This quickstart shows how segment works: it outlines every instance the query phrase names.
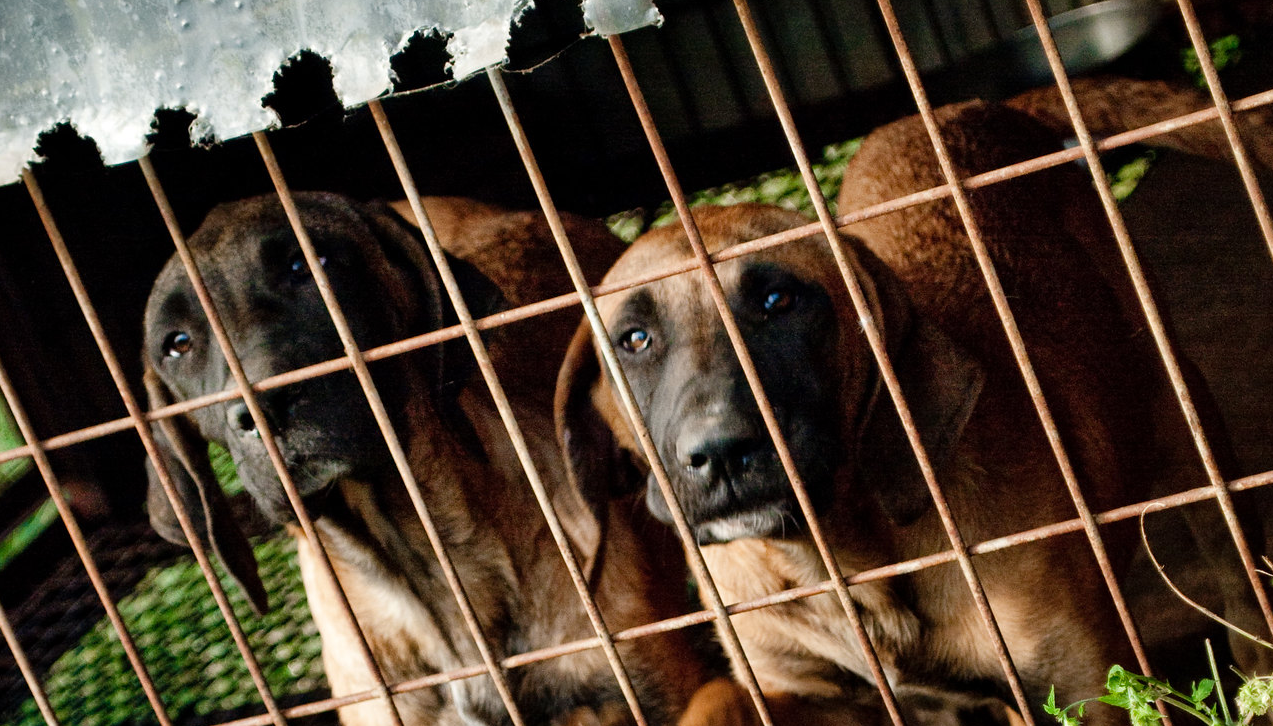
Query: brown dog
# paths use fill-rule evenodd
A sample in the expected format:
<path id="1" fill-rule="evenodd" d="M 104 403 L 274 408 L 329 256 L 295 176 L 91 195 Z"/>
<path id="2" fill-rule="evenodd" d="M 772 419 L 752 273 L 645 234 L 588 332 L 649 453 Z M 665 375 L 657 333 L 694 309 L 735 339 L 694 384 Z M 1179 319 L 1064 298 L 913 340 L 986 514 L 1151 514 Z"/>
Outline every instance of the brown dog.
<path id="1" fill-rule="evenodd" d="M 462 339 L 374 364 L 372 371 L 448 552 L 497 658 L 594 635 L 488 393 L 475 376 L 471 354 Z M 354 376 L 343 372 L 259 393 L 259 400 L 359 623 L 389 683 L 482 662 Z M 551 427 L 549 401 L 558 361 L 577 319 L 568 311 L 487 336 L 515 411 L 608 626 L 616 630 L 676 614 L 683 580 L 679 550 L 660 560 L 659 531 L 642 524 L 641 510 L 623 502 L 592 508 L 567 487 Z M 277 197 L 267 196 L 219 206 L 189 242 L 249 378 L 255 380 L 343 355 L 341 346 Z M 296 538 L 309 605 L 323 640 L 323 663 L 336 696 L 373 686 L 330 584 L 294 520 L 253 420 L 238 401 L 200 409 L 158 426 L 167 470 L 178 480 L 185 502 L 235 577 L 265 606 L 251 551 L 226 509 L 203 452 L 213 440 L 229 449 L 246 489 L 267 517 L 287 524 Z M 455 320 L 418 233 L 384 205 L 362 204 L 328 193 L 297 194 L 297 205 L 362 349 L 443 327 Z M 570 290 L 543 216 L 509 212 L 462 199 L 424 200 L 441 240 L 461 258 L 450 261 L 475 317 Z M 174 258 L 157 278 L 145 315 L 145 366 L 152 407 L 235 387 L 179 261 Z M 527 724 L 624 724 L 632 719 L 603 653 L 595 649 L 505 672 Z M 619 649 L 650 723 L 674 723 L 705 675 L 682 633 L 622 644 Z M 406 724 L 505 724 L 510 719 L 488 676 L 394 696 Z M 585 261 L 601 267 L 618 252 L 618 242 L 598 223 L 566 216 L 569 235 Z M 151 470 L 150 517 L 160 534 L 185 542 Z M 376 701 L 340 709 L 345 724 L 383 723 L 385 705 Z"/>
<path id="2" fill-rule="evenodd" d="M 981 282 L 960 222 L 947 201 L 883 218 L 849 245 L 920 433 L 966 541 L 975 542 L 1075 517 L 1075 511 Z M 840 567 L 847 574 L 940 551 L 950 547 L 824 238 L 817 235 L 715 266 Z M 671 277 L 598 301 L 604 320 L 664 465 L 726 601 L 745 601 L 826 577 L 722 325 L 698 275 Z M 1133 374 L 1139 362 L 1112 294 L 1062 224 L 1054 177 L 1078 172 L 1069 167 L 974 193 L 974 204 L 1079 478 L 1093 508 L 1119 503 L 1141 474 L 1137 432 L 1149 418 Z M 1086 542 L 1075 534 L 979 556 L 974 561 L 1036 716 L 1052 685 L 1059 704 L 1099 695 L 1109 664 L 1126 661 L 1127 647 Z M 912 716 L 922 719 L 930 697 L 956 707 L 988 697 L 1009 700 L 1004 676 L 959 570 L 953 563 L 850 589 L 890 680 Z M 830 723 L 861 715 L 862 680 L 870 675 L 836 598 L 826 595 L 739 615 L 734 620 L 765 694 L 786 716 Z M 575 339 L 558 385 L 558 423 L 569 462 L 601 498 L 612 482 L 639 488 L 644 467 L 626 421 L 583 331 Z M 886 127 L 867 138 L 847 175 L 845 209 L 936 185 L 931 148 L 917 118 Z M 959 157 L 990 168 L 1051 150 L 1056 139 L 1026 116 L 994 106 L 971 104 L 942 111 L 943 130 Z M 805 217 L 766 205 L 696 208 L 695 222 L 712 252 L 807 223 Z M 642 236 L 606 276 L 612 282 L 689 258 L 684 229 L 674 224 Z M 653 486 L 646 502 L 664 519 L 668 506 Z M 1113 714 L 1096 708 L 1088 714 L 1097 723 L 1112 723 Z M 603 427 L 612 437 L 579 435 Z M 1124 549 L 1116 539 L 1109 544 L 1116 559 Z M 598 471 L 598 460 L 623 464 Z"/>
<path id="3" fill-rule="evenodd" d="M 1232 160 L 1231 146 L 1219 121 L 1209 121 L 1146 139 L 1140 143 L 1159 150 L 1147 174 L 1119 207 L 1177 354 L 1222 476 L 1227 480 L 1268 470 L 1273 464 L 1273 430 L 1262 392 L 1273 378 L 1266 354 L 1273 331 L 1268 315 L 1269 253 Z M 1158 558 L 1177 558 L 1167 568 L 1196 596 L 1248 631 L 1264 634 L 1268 630 L 1229 532 L 1214 502 L 1203 502 L 1157 519 Z M 1200 89 L 1163 82 L 1114 77 L 1075 79 L 1072 88 L 1084 121 L 1095 137 L 1108 136 L 1211 106 L 1211 96 Z M 1156 495 L 1207 484 L 1195 448 L 1179 425 L 1182 416 L 1173 391 L 1161 385 L 1156 388 L 1158 429 Z M 1067 192 L 1068 219 L 1084 221 L 1071 227 L 1083 240 L 1135 321 L 1143 317 L 1103 213 L 1085 192 L 1077 197 Z M 1235 114 L 1236 125 L 1266 199 L 1273 199 L 1273 110 L 1268 105 Z M 1189 630 L 1190 609 L 1170 609 L 1177 598 L 1164 590 L 1141 587 L 1130 595 L 1151 601 L 1142 611 L 1148 639 L 1187 639 L 1191 646 L 1205 636 Z M 1273 534 L 1265 524 L 1273 511 L 1269 489 L 1239 494 L 1234 504 L 1255 559 L 1273 552 Z M 1072 125 L 1056 88 L 1046 87 L 1029 91 L 1007 102 L 1063 136 L 1073 135 Z M 1273 666 L 1273 652 L 1233 632 L 1229 643 L 1242 672 L 1268 672 Z M 1194 540 L 1170 549 L 1172 529 L 1181 530 L 1178 514 L 1183 513 Z"/>
<path id="4" fill-rule="evenodd" d="M 1094 137 L 1108 136 L 1200 110 L 1212 106 L 1212 99 L 1205 91 L 1168 82 L 1115 77 L 1073 78 L 1071 87 L 1085 124 Z M 1232 160 L 1232 150 L 1219 119 L 1188 126 L 1144 140 L 1144 145 L 1173 149 L 1211 158 Z M 1049 85 L 1025 92 L 1007 101 L 1005 105 L 1026 112 L 1063 136 L 1073 136 L 1072 123 L 1056 86 Z M 1268 169 L 1273 169 L 1273 110 L 1266 106 L 1234 114 L 1235 124 L 1251 159 Z"/>

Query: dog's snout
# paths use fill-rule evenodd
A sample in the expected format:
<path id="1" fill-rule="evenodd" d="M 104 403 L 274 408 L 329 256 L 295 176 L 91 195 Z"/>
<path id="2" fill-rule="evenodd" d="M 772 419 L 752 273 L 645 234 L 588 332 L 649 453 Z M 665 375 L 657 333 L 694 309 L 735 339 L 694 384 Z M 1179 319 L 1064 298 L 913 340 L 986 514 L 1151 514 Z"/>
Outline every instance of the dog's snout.
<path id="1" fill-rule="evenodd" d="M 750 470 L 757 462 L 766 446 L 766 441 L 754 427 L 732 423 L 726 423 L 722 425 L 690 427 L 682 434 L 677 443 L 679 462 L 689 474 L 708 484 L 727 479 L 739 477 Z"/>

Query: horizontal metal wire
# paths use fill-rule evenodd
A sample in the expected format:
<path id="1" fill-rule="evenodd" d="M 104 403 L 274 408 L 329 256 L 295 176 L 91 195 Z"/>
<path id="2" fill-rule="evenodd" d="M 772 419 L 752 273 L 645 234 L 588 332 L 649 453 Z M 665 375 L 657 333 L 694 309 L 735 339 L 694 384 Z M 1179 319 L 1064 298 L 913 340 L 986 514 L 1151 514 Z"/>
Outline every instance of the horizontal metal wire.
<path id="1" fill-rule="evenodd" d="M 1101 169 L 1096 147 L 1083 120 L 1054 40 L 1039 0 L 1026 0 L 1031 16 L 1043 42 L 1045 51 L 1100 199 L 1139 302 L 1208 478 L 1216 491 L 1216 500 L 1240 557 L 1267 627 L 1273 633 L 1273 608 L 1256 567 L 1255 560 L 1238 519 L 1215 457 L 1158 309 L 1107 178 Z M 1229 107 L 1189 0 L 1180 0 L 1179 4 L 1199 59 L 1211 89 L 1216 111 L 1225 128 L 1230 147 L 1258 216 L 1270 247 L 1273 251 L 1273 237 L 1269 236 L 1267 213 L 1244 148 L 1239 140 Z"/>
<path id="2" fill-rule="evenodd" d="M 974 190 L 1083 159 L 1085 154 L 1081 147 L 1074 147 L 974 175 L 960 181 L 963 189 Z M 1095 149 L 1103 152 L 1143 142 L 1156 136 L 1219 118 L 1214 106 L 1094 141 Z M 838 229 L 843 232 L 855 224 L 903 209 L 951 197 L 949 185 L 942 185 L 835 216 Z M 474 320 L 478 330 L 486 330 L 578 305 L 578 295 L 569 293 L 542 301 L 521 306 Z M 362 351 L 369 363 L 463 337 L 462 326 L 453 325 L 434 331 Z M 712 262 L 718 263 L 785 244 L 822 231 L 819 221 L 760 238 L 711 254 Z M 129 418 L 120 418 L 52 436 L 38 442 L 45 450 L 52 451 L 130 429 L 134 424 Z M 252 391 L 261 392 L 318 376 L 351 369 L 351 363 L 343 357 L 252 382 Z M 656 269 L 642 276 L 589 287 L 593 297 L 605 297 L 655 281 L 696 270 L 698 264 L 693 260 Z M 148 421 L 182 414 L 200 408 L 241 398 L 238 392 L 225 392 L 195 398 L 152 410 L 145 415 Z M 1248 96 L 1231 104 L 1234 111 L 1248 111 L 1273 104 L 1273 89 Z M 32 455 L 29 443 L 0 452 L 0 463 Z"/>
<path id="3" fill-rule="evenodd" d="M 1097 152 L 1144 141 L 1156 135 L 1218 118 L 1224 126 L 1265 239 L 1273 252 L 1273 227 L 1270 223 L 1268 208 L 1255 182 L 1252 169 L 1233 122 L 1232 113 L 1273 103 L 1273 89 L 1230 104 L 1224 97 L 1188 0 L 1178 0 L 1188 29 L 1198 51 L 1204 73 L 1210 82 L 1215 106 L 1096 141 L 1085 135 L 1081 118 L 1068 91 L 1068 81 L 1058 59 L 1052 63 L 1068 109 L 1079 133 L 1080 147 L 1047 155 L 959 180 L 944 157 L 939 136 L 933 128 L 934 142 L 948 180 L 947 184 L 832 218 L 818 192 L 816 183 L 806 178 L 819 215 L 818 222 L 742 244 L 711 256 L 701 249 L 697 258 L 630 280 L 588 288 L 585 284 L 575 292 L 475 320 L 464 320 L 461 324 L 364 351 L 354 346 L 346 328 L 342 330 L 342 338 L 346 338 L 347 356 L 250 383 L 243 376 L 239 390 L 202 397 L 54 436 L 0 453 L 0 463 L 27 456 L 36 457 L 56 502 L 58 498 L 56 480 L 47 468 L 46 452 L 127 430 L 141 424 L 187 413 L 202 407 L 243 398 L 251 406 L 254 393 L 335 372 L 353 369 L 364 379 L 365 363 L 391 357 L 467 335 L 478 353 L 480 346 L 478 332 L 579 304 L 589 305 L 591 298 L 612 294 L 660 279 L 697 270 L 711 277 L 713 264 L 784 244 L 821 231 L 834 240 L 838 230 L 867 219 L 911 206 L 948 198 L 954 198 L 975 245 L 978 237 L 975 221 L 967 208 L 966 191 L 1005 181 L 1079 159 L 1086 159 L 1097 177 L 1099 168 Z M 483 649 L 484 663 L 397 683 L 385 683 L 377 671 L 369 651 L 365 654 L 380 686 L 361 693 L 316 701 L 291 708 L 278 710 L 263 683 L 259 683 L 269 713 L 227 723 L 237 726 L 278 723 L 285 719 L 318 713 L 378 698 L 383 699 L 398 718 L 389 695 L 436 686 L 462 679 L 488 675 L 494 678 L 515 723 L 520 721 L 515 704 L 502 681 L 501 671 L 595 648 L 603 648 L 611 656 L 614 644 L 688 627 L 725 620 L 730 616 L 822 594 L 838 594 L 850 619 L 855 618 L 845 589 L 850 585 L 865 583 L 953 563 L 964 568 L 975 596 L 979 587 L 971 567 L 970 556 L 998 551 L 1065 534 L 1086 533 L 1100 559 L 1101 550 L 1098 526 L 1139 516 L 1151 505 L 1179 507 L 1213 498 L 1220 504 L 1241 551 L 1266 618 L 1273 628 L 1273 617 L 1254 571 L 1249 550 L 1240 537 L 1228 492 L 1252 489 L 1273 483 L 1273 471 L 1225 483 L 1209 456 L 1209 448 L 1189 401 L 1189 395 L 1169 350 L 1169 344 L 1155 323 L 1156 312 L 1146 290 L 1140 299 L 1173 382 L 1211 480 L 1207 486 L 1094 514 L 1088 511 L 1079 493 L 1074 494 L 1080 517 L 973 544 L 964 544 L 952 519 L 947 522 L 952 541 L 952 549 L 924 557 L 856 573 L 847 577 L 840 576 L 828 549 L 823 556 L 833 577 L 819 584 L 793 588 L 743 603 L 717 603 L 716 607 L 611 633 L 597 615 L 594 620 L 597 636 L 498 659 Z M 1031 717 L 1005 647 L 1000 647 L 1000 657 L 1026 722 L 1031 724 Z M 169 723 L 153 684 L 148 686 L 144 666 L 133 651 L 128 651 L 161 723 Z M 612 663 L 638 723 L 645 723 L 615 651 Z M 1105 207 L 1126 258 L 1131 251 L 1111 196 Z M 1027 0 L 1027 4 L 1049 50 L 1049 61 L 1055 52 L 1037 0 Z M 673 196 L 687 224 L 692 224 L 679 185 L 669 167 L 665 172 Z M 803 174 L 809 178 L 807 159 L 792 126 L 788 131 L 790 144 Z M 21 649 L 13 638 L 3 614 L 0 610 L 0 629 L 21 663 Z M 38 680 L 27 677 L 49 723 L 56 722 L 46 701 L 41 701 Z M 932 114 L 926 103 L 922 86 L 916 77 L 911 83 L 922 113 Z M 1068 485 L 1073 479 L 1058 439 L 1053 446 Z M 1149 670 L 1128 615 L 1124 620 L 1144 670 Z M 1014 334 L 1005 302 L 1001 312 L 1015 351 L 1021 344 L 1019 336 Z M 757 45 L 754 51 L 764 73 L 763 51 L 754 27 L 748 27 L 747 34 Z M 895 31 L 896 19 L 887 0 L 880 0 L 889 31 Z M 1126 259 L 1130 273 L 1139 293 L 1143 278 L 1134 259 Z M 96 571 L 81 535 L 75 542 L 91 574 Z M 77 536 L 77 529 L 64 501 L 59 507 L 74 540 Z M 913 63 L 900 43 L 898 49 L 903 69 L 913 71 Z M 984 599 L 984 592 L 979 600 L 989 627 L 994 628 L 994 617 Z M 1023 372 L 1029 380 L 1033 376 L 1023 349 L 1017 356 Z M 775 82 L 770 88 L 773 103 L 781 111 L 785 106 Z M 1047 428 L 1050 419 L 1040 393 L 1035 404 Z M 334 299 L 327 306 L 339 328 L 341 315 Z M 748 26 L 746 2 L 735 0 L 744 25 Z M 752 382 L 763 410 L 770 408 L 763 402 L 764 394 L 757 380 Z M 268 164 L 270 160 L 264 135 L 258 134 L 258 143 Z M 535 481 L 534 468 L 528 453 L 522 460 L 527 472 Z M 797 492 L 801 491 L 793 466 L 784 461 Z M 924 470 L 935 495 L 940 498 L 940 490 L 928 469 Z M 781 433 L 773 422 L 770 428 L 776 443 L 783 448 Z M 925 458 L 916 435 L 911 440 L 923 466 Z M 403 476 L 416 499 L 419 494 L 408 471 Z M 462 605 L 465 597 L 457 579 L 451 585 Z M 739 337 L 733 342 L 740 357 L 746 357 L 746 350 Z M 1118 601 L 1116 580 L 1107 573 L 1107 583 Z M 762 699 L 756 699 L 763 721 L 770 723 Z M 128 634 L 120 621 L 115 624 L 128 648 Z M 387 439 L 392 439 L 393 435 L 386 418 L 381 427 Z M 480 650 L 484 647 L 480 629 L 474 628 L 474 636 Z M 1096 184 L 1104 199 L 1109 190 L 1099 178 Z M 6 395 L 11 397 L 11 406 L 20 411 L 5 379 Z M 894 397 L 899 409 L 906 409 L 903 397 L 895 392 Z M 439 557 L 445 561 L 446 555 L 439 542 L 433 543 Z M 316 277 L 322 275 L 322 269 L 311 258 L 310 263 Z M 498 389 L 498 380 L 493 374 L 487 379 L 493 391 Z M 115 611 L 108 595 L 102 595 L 109 614 Z M 275 177 L 281 196 L 288 197 L 277 173 Z M 299 219 L 293 219 L 299 237 L 304 235 Z M 282 478 L 288 479 L 280 460 L 275 460 Z M 510 435 L 517 439 L 515 419 L 509 426 Z M 423 519 L 428 519 L 421 502 L 417 506 Z M 884 697 L 891 705 L 891 693 L 884 686 Z M 886 356 L 878 351 L 882 365 L 888 366 Z M 900 717 L 890 704 L 894 720 L 900 724 Z M 257 425 L 264 430 L 268 428 L 262 416 Z M 319 541 L 310 528 L 307 532 L 313 542 Z M 364 382 L 369 397 L 374 398 L 374 391 Z M 398 457 L 400 470 L 405 466 L 405 457 Z M 816 519 L 810 511 L 808 519 L 816 528 Z M 251 663 L 252 658 L 249 650 L 241 654 Z M 346 601 L 344 606 L 352 621 L 353 616 Z M 579 593 L 588 606 L 586 591 Z M 1049 440 L 1055 439 L 1053 430 L 1049 429 Z M 622 49 L 615 38 L 611 45 Z M 551 219 L 555 213 L 545 205 Z M 572 577 L 577 576 L 577 567 L 571 570 Z M 726 305 L 721 314 L 729 317 Z M 697 548 L 691 537 L 688 546 Z M 546 510 L 550 523 L 555 518 Z M 989 279 L 993 295 L 995 282 Z M 895 40 L 900 40 L 900 31 L 896 31 Z M 992 269 L 986 277 L 994 278 Z M 23 433 L 30 436 L 29 426 Z M 34 183 L 28 173 L 28 184 Z M 92 317 L 86 309 L 85 318 Z M 870 651 L 868 640 L 864 647 Z M 111 619 L 118 620 L 117 612 Z"/>
<path id="4" fill-rule="evenodd" d="M 1099 525 L 1106 525 L 1136 519 L 1147 513 L 1155 514 L 1213 499 L 1214 490 L 1208 485 L 1111 509 L 1094 515 Z M 983 555 L 1060 536 L 1083 533 L 1084 521 L 1078 517 L 971 544 L 967 548 L 971 555 Z M 958 564 L 954 550 L 945 550 L 922 557 L 858 572 L 845 578 L 847 585 L 866 584 L 945 565 Z M 825 594 L 834 594 L 835 584 L 828 579 L 818 583 L 785 589 L 756 599 L 726 605 L 725 612 L 732 616 Z M 701 610 L 680 616 L 612 632 L 614 642 L 625 642 L 713 622 L 718 616 L 714 610 Z M 510 656 L 499 661 L 501 667 L 509 670 L 600 647 L 600 640 L 593 637 Z M 401 693 L 483 675 L 485 666 L 470 666 L 389 685 L 392 693 Z M 375 698 L 374 691 L 365 691 L 336 698 L 323 699 L 282 710 L 288 718 L 318 713 Z M 1228 482 L 1230 492 L 1250 491 L 1273 484 L 1273 470 Z M 263 726 L 269 722 L 266 714 L 228 722 L 225 726 Z"/>

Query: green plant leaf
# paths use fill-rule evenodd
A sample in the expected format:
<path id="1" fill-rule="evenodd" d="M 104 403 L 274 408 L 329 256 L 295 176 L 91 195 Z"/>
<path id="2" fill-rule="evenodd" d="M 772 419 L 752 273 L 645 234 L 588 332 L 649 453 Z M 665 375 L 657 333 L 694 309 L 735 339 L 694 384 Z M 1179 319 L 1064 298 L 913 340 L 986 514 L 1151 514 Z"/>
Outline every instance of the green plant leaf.
<path id="1" fill-rule="evenodd" d="M 1202 702 L 1211 695 L 1215 687 L 1215 682 L 1210 679 L 1205 679 L 1193 685 L 1192 693 L 1190 700 L 1198 704 Z"/>

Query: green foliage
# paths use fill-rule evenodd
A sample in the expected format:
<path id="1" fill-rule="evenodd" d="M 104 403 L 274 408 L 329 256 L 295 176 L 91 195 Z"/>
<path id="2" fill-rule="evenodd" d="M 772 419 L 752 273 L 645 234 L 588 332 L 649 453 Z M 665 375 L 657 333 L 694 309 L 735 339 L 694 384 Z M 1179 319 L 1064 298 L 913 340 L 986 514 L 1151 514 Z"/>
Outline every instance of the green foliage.
<path id="1" fill-rule="evenodd" d="M 0 570 L 4 569 L 18 555 L 50 527 L 58 518 L 58 513 L 54 501 L 50 498 L 44 501 L 29 517 L 17 525 L 11 533 L 0 542 Z"/>
<path id="2" fill-rule="evenodd" d="M 1246 679 L 1237 692 L 1235 702 L 1241 714 L 1248 714 L 1254 716 L 1263 716 L 1269 713 L 1270 709 L 1273 705 L 1273 677 L 1266 676 L 1255 678 Z"/>
<path id="3" fill-rule="evenodd" d="M 1156 156 L 1155 152 L 1151 148 L 1141 155 L 1108 174 L 1111 190 L 1116 200 L 1121 203 L 1130 196 L 1152 164 Z"/>
<path id="4" fill-rule="evenodd" d="M 1235 35 L 1227 35 L 1209 43 L 1210 55 L 1218 72 L 1237 63 L 1243 57 L 1239 37 Z M 1182 62 L 1184 69 L 1194 80 L 1197 86 L 1204 89 L 1208 86 L 1196 51 L 1191 47 L 1181 51 Z"/>
<path id="5" fill-rule="evenodd" d="M 1107 674 L 1106 695 L 1077 702 L 1062 708 L 1056 705 L 1054 687 L 1043 707 L 1045 712 L 1055 717 L 1061 726 L 1080 726 L 1086 704 L 1100 702 L 1126 711 L 1132 726 L 1155 726 L 1163 720 L 1158 707 L 1159 702 L 1190 715 L 1208 726 L 1238 726 L 1250 723 L 1252 717 L 1266 714 L 1273 705 L 1273 676 L 1245 677 L 1234 700 L 1238 710 L 1239 721 L 1232 718 L 1223 693 L 1218 686 L 1219 678 L 1213 656 L 1211 662 L 1212 678 L 1192 684 L 1188 692 L 1178 690 L 1167 682 L 1130 672 L 1116 664 Z M 1207 643 L 1208 655 L 1212 654 Z"/>
<path id="6" fill-rule="evenodd" d="M 747 181 L 720 186 L 690 194 L 688 201 L 691 207 L 706 204 L 726 205 L 750 202 L 774 204 L 815 217 L 815 210 L 806 185 L 797 168 L 787 168 L 766 173 Z M 812 165 L 815 178 L 833 214 L 845 166 L 860 146 L 862 139 L 858 138 L 824 147 L 821 159 Z M 617 236 L 629 242 L 644 232 L 642 215 L 633 211 L 612 215 L 606 222 Z M 674 205 L 668 200 L 656 210 L 651 227 L 659 227 L 675 221 L 677 217 Z"/>
<path id="7" fill-rule="evenodd" d="M 227 495 L 234 495 L 243 491 L 243 486 L 238 476 L 236 467 L 230 454 L 225 448 L 214 442 L 209 442 L 207 448 L 209 459 L 214 475 Z"/>
<path id="8" fill-rule="evenodd" d="M 6 451 L 22 446 L 26 443 L 20 433 L 10 410 L 5 400 L 0 396 L 0 452 Z M 20 478 L 32 467 L 33 463 L 29 456 L 0 463 L 0 495 L 4 492 L 10 484 Z"/>

